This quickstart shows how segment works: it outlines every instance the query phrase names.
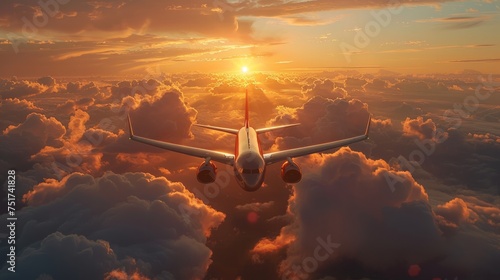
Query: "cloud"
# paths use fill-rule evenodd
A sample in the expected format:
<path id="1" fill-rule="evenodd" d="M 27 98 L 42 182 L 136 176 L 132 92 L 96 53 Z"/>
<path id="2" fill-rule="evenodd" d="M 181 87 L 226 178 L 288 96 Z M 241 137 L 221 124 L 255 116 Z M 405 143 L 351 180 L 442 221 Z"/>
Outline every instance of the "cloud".
<path id="1" fill-rule="evenodd" d="M 477 26 L 490 19 L 491 19 L 491 16 L 485 15 L 476 16 L 462 15 L 453 16 L 444 18 L 440 18 L 424 20 L 417 20 L 417 22 L 435 22 L 443 24 L 445 28 L 450 29 L 462 29 L 471 28 Z"/>
<path id="2" fill-rule="evenodd" d="M 184 87 L 207 87 L 211 84 L 215 83 L 217 80 L 212 77 L 208 76 L 201 75 L 199 76 L 189 80 L 183 84 L 181 85 Z"/>
<path id="3" fill-rule="evenodd" d="M 27 167 L 26 165 L 29 158 L 48 145 L 56 147 L 59 147 L 63 144 L 62 139 L 67 130 L 59 121 L 52 117 L 47 118 L 46 116 L 39 113 L 32 113 L 27 116 L 25 121 L 17 125 L 11 125 L 5 129 L 0 137 L 2 143 L 0 150 L 1 158 L 8 160 L 10 165 L 14 165 L 18 168 L 23 169 Z"/>
<path id="4" fill-rule="evenodd" d="M 340 245 L 335 256 L 326 261 L 330 265 L 343 258 L 354 258 L 365 266 L 381 270 L 389 268 L 399 262 L 421 260 L 435 256 L 436 251 L 428 249 L 440 241 L 439 230 L 432 218 L 432 212 L 427 202 L 428 197 L 423 187 L 414 180 L 409 173 L 392 171 L 385 161 L 368 159 L 361 153 L 352 151 L 348 148 L 342 148 L 333 154 L 315 155 L 299 162 L 303 168 L 304 179 L 294 187 L 294 195 L 290 198 L 288 211 L 295 217 L 294 222 L 283 229 L 277 239 L 293 240 L 288 246 L 287 257 L 280 266 L 280 271 L 284 274 L 289 274 L 293 265 L 301 265 L 304 258 L 312 255 L 317 244 L 316 238 L 328 239 Z M 392 193 L 386 180 L 387 176 L 403 178 Z M 262 248 L 268 243 L 265 239 L 255 246 L 256 252 L 267 251 Z M 414 232 L 418 227 L 418 234 Z M 421 250 L 422 246 L 428 250 Z"/>
<path id="5" fill-rule="evenodd" d="M 367 91 L 375 91 L 379 93 L 381 93 L 389 88 L 389 84 L 386 80 L 377 78 L 367 82 L 364 86 L 364 89 Z"/>
<path id="6" fill-rule="evenodd" d="M 50 31 L 68 34 L 76 33 L 83 34 L 106 32 L 125 33 L 129 30 L 134 30 L 136 34 L 144 31 L 181 32 L 192 32 L 209 35 L 219 36 L 238 33 L 239 25 L 233 11 L 229 5 L 218 7 L 199 0 L 190 2 L 174 1 L 159 2 L 150 0 L 141 3 L 131 2 L 109 1 L 104 4 L 100 2 L 85 3 L 75 2 L 69 2 L 44 9 L 35 3 L 27 1 L 22 1 L 16 5 L 10 5 L 6 3 L 0 6 L 2 11 L 1 17 L 9 21 L 9 25 L 3 27 L 9 30 L 18 30 L 27 24 L 21 19 L 25 18 L 32 24 L 26 29 L 32 32 L 45 32 Z M 44 17 L 47 22 L 42 29 L 33 24 L 37 16 Z M 141 14 L 133 13 L 138 10 L 142 10 Z"/>
<path id="7" fill-rule="evenodd" d="M 42 77 L 37 80 L 38 83 L 46 86 L 51 87 L 56 85 L 56 81 L 55 78 L 48 76 L 44 77 Z"/>
<path id="8" fill-rule="evenodd" d="M 297 2 L 281 0 L 277 0 L 273 1 L 269 1 L 264 3 L 258 3 L 250 2 L 252 3 L 238 10 L 238 15 L 253 16 L 280 17 L 279 16 L 293 15 L 314 12 L 345 9 L 358 9 L 381 8 L 396 8 L 400 5 L 409 4 L 415 5 L 416 4 L 423 5 L 444 2 L 444 1 L 425 0 L 413 1 L 405 1 L 397 2 L 397 5 L 391 2 L 375 2 L 366 0 L 353 2 L 347 1 L 334 2 L 326 0 L 316 0 L 304 2 L 303 1 Z"/>
<path id="9" fill-rule="evenodd" d="M 448 225 L 451 223 L 454 227 L 458 227 L 462 223 L 468 220 L 470 215 L 469 210 L 466 204 L 461 198 L 456 198 L 442 205 L 438 205 L 435 209 L 434 212 L 441 217 L 445 219 Z"/>
<path id="10" fill-rule="evenodd" d="M 278 92 L 285 90 L 296 90 L 301 89 L 301 87 L 300 83 L 296 81 L 294 77 L 290 77 L 284 76 L 285 77 L 267 75 L 258 80 L 262 83 L 265 88 Z"/>
<path id="11" fill-rule="evenodd" d="M 39 162 L 50 165 L 54 162 L 64 163 L 67 168 L 82 172 L 90 173 L 92 174 L 98 171 L 108 163 L 102 160 L 103 153 L 94 152 L 92 142 L 82 138 L 86 130 L 86 122 L 90 119 L 90 115 L 78 108 L 70 118 L 66 132 L 65 137 L 60 141 L 61 145 L 53 145 L 49 143 L 31 157 L 31 161 L 35 162 Z"/>
<path id="12" fill-rule="evenodd" d="M 158 80 L 154 78 L 138 80 L 128 80 L 120 81 L 110 87 L 111 94 L 111 98 L 117 99 L 121 99 L 127 96 L 143 95 L 147 94 L 150 95 L 154 95 L 164 90 L 168 90 L 172 88 L 165 85 L 165 84 Z"/>
<path id="13" fill-rule="evenodd" d="M 273 201 L 268 201 L 270 202 L 266 202 L 262 203 L 258 202 L 241 205 L 237 205 L 236 208 L 237 210 L 244 211 L 249 211 L 258 212 L 267 210 L 269 208 L 273 207 L 274 203 Z"/>
<path id="14" fill-rule="evenodd" d="M 367 105 L 356 99 L 349 100 L 338 98 L 334 100 L 320 96 L 316 96 L 311 98 L 298 108 L 290 108 L 278 107 L 278 115 L 268 122 L 269 125 L 278 125 L 292 123 L 300 123 L 300 126 L 281 131 L 273 132 L 271 136 L 276 136 L 275 140 L 274 149 L 282 149 L 291 148 L 299 145 L 305 145 L 329 141 L 359 135 L 363 133 L 368 119 L 368 110 Z"/>
<path id="15" fill-rule="evenodd" d="M 2 113 L 2 119 L 0 122 L 0 129 L 2 131 L 10 125 L 14 125 L 23 122 L 26 118 L 28 114 L 35 112 L 40 113 L 44 111 L 43 109 L 37 106 L 33 102 L 24 99 L 12 98 L 8 98 L 6 99 L 0 99 L 0 110 Z"/>
<path id="16" fill-rule="evenodd" d="M 480 134 L 473 134 L 469 133 L 468 136 L 470 136 L 475 140 L 486 143 L 500 143 L 500 136 L 495 135 L 490 133 Z"/>
<path id="17" fill-rule="evenodd" d="M 72 235 L 64 235 L 59 232 L 54 232 L 42 240 L 38 248 L 27 248 L 20 258 L 18 266 L 15 274 L 19 277 L 34 279 L 38 279 L 39 276 L 50 277 L 49 279 L 58 279 L 70 277 L 74 279 L 96 279 L 101 278 L 108 270 L 121 265 L 108 242 L 100 240 L 95 241 L 89 240 L 84 236 L 71 234 Z M 14 279 L 15 277 L 4 272 L 5 279 Z"/>
<path id="18" fill-rule="evenodd" d="M 85 123 L 90 119 L 90 115 L 87 113 L 81 110 L 76 110 L 74 116 L 71 117 L 68 125 L 68 129 L 67 134 L 69 137 L 69 141 L 75 142 L 79 140 L 82 136 L 85 131 Z"/>
<path id="19" fill-rule="evenodd" d="M 457 198 L 434 209 L 429 204 L 427 192 L 409 173 L 392 170 L 386 161 L 368 159 L 363 153 L 353 151 L 348 148 L 343 148 L 332 154 L 315 155 L 298 161 L 303 169 L 304 179 L 294 187 L 294 194 L 289 198 L 288 212 L 294 219 L 290 224 L 282 228 L 280 234 L 275 238 L 264 238 L 257 243 L 251 252 L 257 262 L 263 255 L 282 252 L 286 248 L 286 257 L 279 266 L 281 275 L 290 279 L 295 277 L 316 279 L 327 276 L 336 277 L 352 276 L 354 270 L 358 276 L 386 278 L 390 276 L 398 278 L 407 277 L 406 271 L 411 264 L 420 264 L 428 277 L 435 277 L 439 275 L 467 275 L 472 272 L 487 278 L 498 274 L 494 269 L 494 260 L 500 253 L 491 240 L 498 240 L 497 236 L 483 232 L 487 227 L 460 230 L 452 237 L 443 234 L 447 223 L 470 224 L 474 215 L 463 200 Z M 472 249 L 481 262 L 464 256 Z M 391 178 L 396 184 L 392 193 L 386 178 Z M 444 260 L 436 262 L 432 268 L 426 264 L 439 259 Z M 488 210 L 493 215 L 498 210 L 492 211 L 494 207 Z M 479 246 L 482 251 L 474 250 L 475 246 Z M 467 245 L 466 239 L 470 239 L 471 244 Z M 491 236 L 491 239 L 478 236 Z"/>
<path id="20" fill-rule="evenodd" d="M 66 91 L 69 93 L 83 93 L 87 94 L 92 95 L 99 93 L 100 90 L 98 86 L 93 82 L 84 83 L 77 81 L 75 82 L 68 82 L 66 86 Z"/>
<path id="21" fill-rule="evenodd" d="M 222 82 L 224 83 L 219 84 L 215 86 L 211 89 L 211 92 L 215 94 L 221 94 L 236 93 L 240 93 L 244 91 L 244 87 L 242 85 L 234 83 Z"/>
<path id="22" fill-rule="evenodd" d="M 9 80 L 2 79 L 0 82 L 0 96 L 5 99 L 10 98 L 17 98 L 29 96 L 39 94 L 48 90 L 48 87 L 37 82 L 33 82 L 25 80 L 21 80 L 19 81 L 15 79 Z"/>
<path id="23" fill-rule="evenodd" d="M 402 117 L 404 118 L 409 116 L 411 117 L 415 117 L 415 118 L 422 115 L 424 113 L 423 112 L 422 108 L 416 106 L 408 103 L 406 102 L 398 102 L 398 104 L 394 107 L 393 111 L 396 115 L 398 117 Z"/>
<path id="24" fill-rule="evenodd" d="M 89 106 L 93 105 L 95 101 L 95 99 L 90 97 L 86 97 L 76 100 L 67 100 L 65 103 L 57 105 L 57 111 L 62 114 L 71 114 L 77 110 L 77 109 L 86 110 L 87 110 Z"/>
<path id="25" fill-rule="evenodd" d="M 490 62 L 499 62 L 500 60 L 500 58 L 488 58 L 486 59 L 475 59 L 457 60 L 452 60 L 451 62 L 468 63 L 473 63 Z"/>
<path id="26" fill-rule="evenodd" d="M 122 270 L 118 269 L 112 271 L 107 274 L 105 280 L 148 280 L 149 278 L 143 276 L 136 272 L 128 274 L 128 273 Z M 172 275 L 165 275 L 169 277 Z"/>
<path id="27" fill-rule="evenodd" d="M 297 15 L 291 15 L 283 17 L 281 19 L 291 25 L 302 26 L 315 26 L 328 25 L 335 22 L 339 21 L 342 17 L 342 16 L 326 19 L 322 19 L 312 16 L 304 14 L 301 14 Z"/>
<path id="28" fill-rule="evenodd" d="M 475 90 L 477 73 L 446 75 L 407 76 L 384 73 L 371 76 L 343 71 L 316 74 L 256 74 L 252 77 L 258 85 L 249 87 L 252 126 L 256 127 L 301 122 L 301 126 L 262 135 L 262 145 L 272 150 L 333 140 L 363 134 L 369 113 L 373 115 L 370 140 L 351 146 L 371 157 L 348 149 L 297 159 L 304 173 L 304 182 L 295 186 L 286 186 L 279 177 L 279 165 L 269 166 L 265 184 L 256 200 L 243 194 L 232 178 L 215 192 L 196 182 L 195 171 L 201 160 L 136 143 L 128 139 L 126 117 L 129 107 L 136 133 L 201 147 L 233 152 L 234 136 L 190 127 L 196 122 L 238 128 L 242 124 L 245 87 L 229 92 L 231 86 L 237 87 L 241 79 L 224 75 L 186 74 L 159 74 L 139 80 L 106 80 L 55 81 L 57 93 L 2 100 L 2 112 L 8 112 L 0 138 L 0 164 L 4 169 L 16 168 L 17 196 L 27 199 L 17 205 L 23 221 L 18 228 L 25 268 L 34 273 L 23 278 L 72 278 L 63 267 L 70 267 L 53 252 L 61 253 L 68 261 L 91 250 L 105 265 L 105 269 L 98 269 L 88 262 L 88 273 L 100 274 L 99 278 L 140 278 L 179 279 L 182 268 L 202 277 L 212 259 L 206 278 L 252 278 L 257 271 L 263 278 L 277 279 L 278 265 L 285 274 L 289 265 L 302 265 L 319 244 L 317 238 L 339 244 L 327 260 L 318 262 L 318 269 L 309 275 L 313 278 L 405 278 L 408 265 L 419 264 L 423 278 L 465 278 L 474 270 L 483 278 L 498 279 L 495 261 L 499 259 L 497 244 L 500 231 L 497 167 L 500 157 L 495 130 L 498 119 L 494 95 L 456 129 L 449 129 L 441 116 L 446 104 L 460 102 Z M 409 160 L 418 140 L 436 140 L 433 135 L 441 127 L 449 136 L 413 173 L 398 171 L 395 160 L 400 154 Z M 181 211 L 175 202 L 165 202 L 165 193 L 177 193 L 166 197 L 191 197 L 186 188 L 220 211 L 234 214 L 209 237 L 207 249 L 207 224 L 218 225 L 217 213 L 203 217 L 204 205 L 189 198 Z M 354 99 L 317 97 L 304 98 L 301 86 L 318 90 L 329 80 L 337 88 L 345 89 L 348 77 L 355 78 L 353 86 L 346 89 Z M 227 93 L 210 93 L 210 89 L 226 84 Z M 182 128 L 179 135 L 168 135 L 172 123 Z M 97 254 L 107 246 L 112 250 L 107 259 Z M 237 258 L 244 260 L 230 269 L 224 265 Z M 463 88 L 463 92 L 441 91 L 454 85 Z M 397 183 L 393 194 L 384 174 Z M 393 86 L 402 81 L 408 84 L 404 92 Z M 432 94 L 420 95 L 423 82 Z M 47 93 L 48 86 L 29 80 Z M 63 242 L 78 244 L 66 251 Z M 185 189 L 180 193 L 176 192 L 180 184 L 172 181 L 180 181 Z M 179 87 L 189 81 L 198 87 Z M 99 90 L 83 91 L 84 84 Z M 188 214 L 189 225 L 185 225 L 183 212 Z M 410 101 L 401 103 L 401 93 Z M 218 165 L 219 171 L 225 172 L 227 167 Z M 188 238 L 181 240 L 177 237 L 184 234 Z M 88 174 L 71 174 L 74 170 Z"/>
<path id="29" fill-rule="evenodd" d="M 192 124 L 196 118 L 197 112 L 194 108 L 190 107 L 185 103 L 183 93 L 173 90 L 159 95 L 150 99 L 145 99 L 140 102 L 137 107 L 132 110 L 131 115 L 134 125 L 135 132 L 139 135 L 155 139 L 169 141 L 178 141 L 192 137 L 190 130 Z"/>
<path id="30" fill-rule="evenodd" d="M 406 136 L 417 136 L 420 140 L 427 139 L 433 139 L 436 135 L 436 125 L 432 119 L 428 119 L 424 122 L 423 117 L 420 116 L 415 119 L 406 118 L 406 120 L 402 122 L 403 128 L 403 134 Z"/>
<path id="31" fill-rule="evenodd" d="M 211 251 L 204 244 L 212 229 L 221 223 L 225 215 L 204 204 L 188 191 L 182 183 L 171 182 L 162 177 L 157 177 L 144 173 L 134 173 L 116 174 L 109 172 L 98 178 L 78 173 L 70 174 L 59 181 L 51 179 L 37 185 L 24 198 L 28 206 L 18 211 L 17 239 L 18 257 L 16 277 L 34 279 L 43 274 L 59 279 L 99 279 L 117 270 L 124 271 L 131 275 L 135 272 L 149 278 L 162 277 L 166 275 L 176 279 L 187 279 L 202 278 L 210 262 Z M 11 279 L 12 274 L 5 269 L 1 271 L 2 279 Z"/>
<path id="32" fill-rule="evenodd" d="M 317 80 L 311 85 L 304 85 L 302 88 L 303 94 L 308 97 L 319 96 L 332 99 L 339 98 L 344 98 L 348 95 L 345 89 L 338 87 L 335 83 L 328 79 L 323 80 Z"/>
<path id="33" fill-rule="evenodd" d="M 181 92 L 177 90 L 172 90 L 167 92 L 159 91 L 167 88 L 164 84 L 149 79 L 149 94 L 137 95 L 123 97 L 123 105 L 119 101 L 110 104 L 107 100 L 110 94 L 101 94 L 95 95 L 95 99 L 91 97 L 85 97 L 74 100 L 69 100 L 61 106 L 57 106 L 55 112 L 59 119 L 47 118 L 43 115 L 33 113 L 24 124 L 10 125 L 0 137 L 7 146 L 0 150 L 3 159 L 1 163 L 2 169 L 14 165 L 20 171 L 26 171 L 35 164 L 40 164 L 44 167 L 38 170 L 44 174 L 35 178 L 58 178 L 62 175 L 76 171 L 98 175 L 104 167 L 119 172 L 129 171 L 134 162 L 138 157 L 133 153 L 144 153 L 141 158 L 147 158 L 149 162 L 141 167 L 147 170 L 157 170 L 156 166 L 161 165 L 169 168 L 187 160 L 177 161 L 170 160 L 178 155 L 153 156 L 161 150 L 130 141 L 125 120 L 127 108 L 134 108 L 131 113 L 132 119 L 137 133 L 143 136 L 173 142 L 191 139 L 191 125 L 194 121 L 197 111 L 187 105 Z M 43 127 L 34 128 L 34 122 L 42 127 L 46 118 L 59 125 L 60 133 L 54 136 L 49 126 L 49 136 L 44 136 Z M 26 104 L 26 110 L 39 110 L 28 102 L 22 102 L 15 99 L 7 99 L 7 104 L 15 108 Z M 38 122 L 32 121 L 36 117 L 44 121 Z M 10 145 L 19 147 L 16 149 L 8 149 Z M 15 114 L 21 114 L 21 110 Z M 132 170 L 142 170 L 136 168 Z"/>
<path id="34" fill-rule="evenodd" d="M 396 84 L 395 83 L 394 88 L 404 93 L 410 93 L 419 92 L 426 93 L 430 91 L 430 87 L 425 81 L 419 80 L 407 79 L 403 79 Z"/>
<path id="35" fill-rule="evenodd" d="M 367 83 L 368 82 L 364 79 L 348 77 L 349 78 L 346 78 L 344 83 L 346 88 L 360 88 L 364 87 Z"/>

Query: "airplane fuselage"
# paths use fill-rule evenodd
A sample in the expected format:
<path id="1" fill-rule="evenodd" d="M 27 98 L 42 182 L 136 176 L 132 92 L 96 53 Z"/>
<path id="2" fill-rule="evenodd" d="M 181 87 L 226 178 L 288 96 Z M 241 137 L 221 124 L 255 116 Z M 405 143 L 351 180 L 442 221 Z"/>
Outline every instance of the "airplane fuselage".
<path id="1" fill-rule="evenodd" d="M 257 191 L 262 185 L 264 178 L 266 164 L 264 160 L 257 133 L 254 128 L 246 126 L 241 128 L 236 136 L 235 151 L 234 173 L 237 181 L 244 190 L 249 191 Z"/>

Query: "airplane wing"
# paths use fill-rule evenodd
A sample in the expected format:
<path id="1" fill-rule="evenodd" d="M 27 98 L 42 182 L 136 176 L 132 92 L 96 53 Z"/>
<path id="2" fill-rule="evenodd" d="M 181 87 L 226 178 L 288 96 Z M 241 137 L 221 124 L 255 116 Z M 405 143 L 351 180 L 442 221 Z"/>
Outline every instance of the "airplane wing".
<path id="1" fill-rule="evenodd" d="M 365 134 L 349 138 L 321 144 L 314 145 L 298 148 L 264 154 L 263 157 L 267 165 L 291 158 L 303 156 L 329 150 L 361 141 L 367 139 L 371 122 L 371 118 L 369 118 L 366 129 Z"/>
<path id="2" fill-rule="evenodd" d="M 184 154 L 196 157 L 205 158 L 209 158 L 215 161 L 226 164 L 231 165 L 234 163 L 234 155 L 226 153 L 204 149 L 187 146 L 166 142 L 151 139 L 139 136 L 134 135 L 130 118 L 128 115 L 128 122 L 130 135 L 130 139 L 139 142 L 143 143 L 160 148 Z"/>

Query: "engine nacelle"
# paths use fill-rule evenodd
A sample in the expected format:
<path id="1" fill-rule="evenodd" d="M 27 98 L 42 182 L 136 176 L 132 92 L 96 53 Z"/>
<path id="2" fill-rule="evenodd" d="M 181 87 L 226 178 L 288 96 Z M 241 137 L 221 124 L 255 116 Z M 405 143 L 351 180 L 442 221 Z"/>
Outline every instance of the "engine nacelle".
<path id="1" fill-rule="evenodd" d="M 197 181 L 203 184 L 207 184 L 215 182 L 217 171 L 216 165 L 210 161 L 206 162 L 206 161 L 199 166 L 197 174 Z"/>
<path id="2" fill-rule="evenodd" d="M 281 177 L 285 183 L 297 183 L 301 180 L 302 176 L 301 170 L 300 169 L 298 165 L 293 162 L 293 161 L 289 160 L 284 163 L 281 168 Z"/>

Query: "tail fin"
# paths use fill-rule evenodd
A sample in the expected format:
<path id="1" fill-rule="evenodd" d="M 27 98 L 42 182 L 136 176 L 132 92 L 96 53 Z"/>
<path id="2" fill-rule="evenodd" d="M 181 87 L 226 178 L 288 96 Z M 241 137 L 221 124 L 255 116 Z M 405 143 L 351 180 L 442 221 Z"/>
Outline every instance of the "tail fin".
<path id="1" fill-rule="evenodd" d="M 249 126 L 249 116 L 248 99 L 248 88 L 246 91 L 245 109 L 245 122 L 244 124 L 247 129 Z"/>

